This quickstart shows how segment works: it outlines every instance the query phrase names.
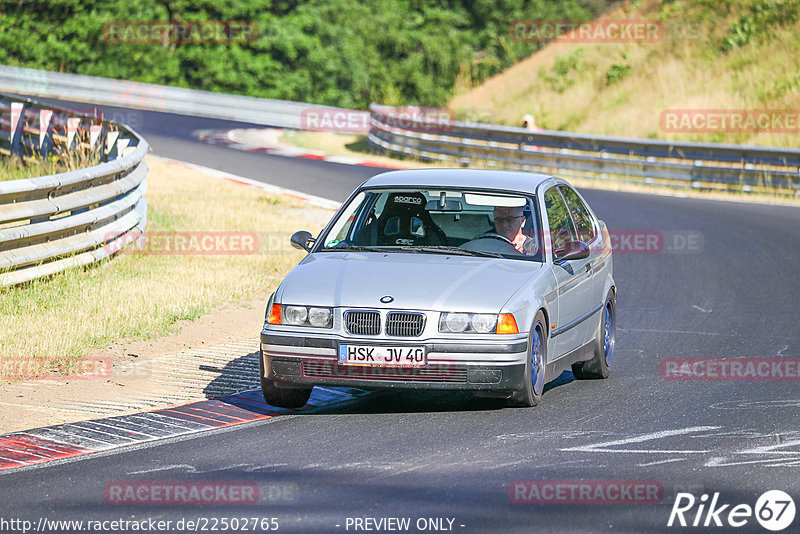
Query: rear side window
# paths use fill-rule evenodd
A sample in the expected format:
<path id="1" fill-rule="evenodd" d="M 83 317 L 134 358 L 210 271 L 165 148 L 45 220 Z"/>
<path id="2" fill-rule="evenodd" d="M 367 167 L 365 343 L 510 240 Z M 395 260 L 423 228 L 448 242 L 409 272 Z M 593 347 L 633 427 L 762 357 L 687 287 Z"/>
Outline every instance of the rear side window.
<path id="1" fill-rule="evenodd" d="M 595 237 L 595 233 L 592 218 L 587 208 L 575 191 L 571 188 L 566 186 L 559 186 L 569 208 L 578 234 L 579 240 L 588 243 Z"/>
<path id="2" fill-rule="evenodd" d="M 577 240 L 576 234 L 573 222 L 564 200 L 556 187 L 553 187 L 546 192 L 544 196 L 545 205 L 548 217 L 550 234 L 553 245 L 554 256 L 558 257 L 560 251 L 564 249 L 566 243 Z"/>

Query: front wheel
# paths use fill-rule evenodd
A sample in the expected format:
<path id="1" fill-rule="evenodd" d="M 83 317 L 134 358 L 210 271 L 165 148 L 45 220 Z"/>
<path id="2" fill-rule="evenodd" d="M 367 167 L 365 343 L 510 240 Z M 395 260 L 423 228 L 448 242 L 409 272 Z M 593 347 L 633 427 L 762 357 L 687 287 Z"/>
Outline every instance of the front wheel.
<path id="1" fill-rule="evenodd" d="M 594 344 L 594 357 L 590 360 L 573 364 L 573 373 L 577 379 L 606 379 L 609 375 L 612 362 L 615 344 L 615 322 L 616 314 L 614 293 L 611 289 L 608 294 L 602 311 L 600 324 L 596 336 Z"/>
<path id="2" fill-rule="evenodd" d="M 263 355 L 259 357 L 259 376 L 263 396 L 267 404 L 275 407 L 284 408 L 299 408 L 305 405 L 309 399 L 313 388 L 278 388 L 273 380 L 264 377 L 264 371 Z"/>
<path id="3" fill-rule="evenodd" d="M 541 398 L 545 382 L 545 377 L 547 346 L 547 336 L 546 323 L 541 309 L 535 317 L 529 338 L 528 353 L 525 371 L 525 382 L 522 389 L 514 393 L 508 400 L 508 406 L 513 407 L 529 407 L 536 406 Z"/>

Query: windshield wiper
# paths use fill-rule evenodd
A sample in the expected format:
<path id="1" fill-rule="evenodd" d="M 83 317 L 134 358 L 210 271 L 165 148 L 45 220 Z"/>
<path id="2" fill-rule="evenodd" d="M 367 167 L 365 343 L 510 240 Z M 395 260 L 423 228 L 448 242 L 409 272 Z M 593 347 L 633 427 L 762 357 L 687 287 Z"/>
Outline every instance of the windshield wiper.
<path id="1" fill-rule="evenodd" d="M 320 249 L 323 251 L 352 251 L 385 252 L 389 252 L 393 250 L 392 248 L 388 247 L 369 246 L 355 245 L 349 245 L 338 247 L 339 246 L 327 247 Z"/>
<path id="2" fill-rule="evenodd" d="M 426 253 L 448 253 L 456 255 L 475 256 L 501 258 L 506 258 L 502 254 L 493 252 L 462 249 L 458 247 L 450 246 L 422 246 L 418 247 L 401 247 L 405 250 Z"/>
<path id="3" fill-rule="evenodd" d="M 324 251 L 347 251 L 370 252 L 399 252 L 422 253 L 432 253 L 439 254 L 446 253 L 456 255 L 504 258 L 506 257 L 499 253 L 462 249 L 458 247 L 448 246 L 377 246 L 348 245 L 340 247 L 329 247 L 320 249 Z"/>

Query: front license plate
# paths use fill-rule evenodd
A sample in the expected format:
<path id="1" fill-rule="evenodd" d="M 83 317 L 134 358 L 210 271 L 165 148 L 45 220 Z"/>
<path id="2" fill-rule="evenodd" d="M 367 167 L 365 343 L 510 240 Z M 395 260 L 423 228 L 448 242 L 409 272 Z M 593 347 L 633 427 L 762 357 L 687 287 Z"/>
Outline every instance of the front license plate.
<path id="1" fill-rule="evenodd" d="M 338 363 L 346 365 L 357 365 L 399 367 L 422 367 L 426 365 L 426 356 L 424 347 L 400 347 L 339 344 Z"/>

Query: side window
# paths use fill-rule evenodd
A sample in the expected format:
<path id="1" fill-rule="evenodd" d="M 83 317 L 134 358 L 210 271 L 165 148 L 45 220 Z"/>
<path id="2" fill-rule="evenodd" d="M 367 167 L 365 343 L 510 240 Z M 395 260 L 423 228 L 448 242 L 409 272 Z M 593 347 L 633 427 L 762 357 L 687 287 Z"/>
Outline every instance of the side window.
<path id="1" fill-rule="evenodd" d="M 345 240 L 351 228 L 357 211 L 361 206 L 366 194 L 362 192 L 352 201 L 336 222 L 331 230 L 328 234 L 328 240 L 325 244 L 325 247 L 332 247 Z"/>
<path id="2" fill-rule="evenodd" d="M 594 238 L 595 234 L 591 215 L 586 207 L 577 194 L 572 188 L 560 185 L 560 189 L 572 215 L 573 220 L 580 240 L 588 244 Z"/>
<path id="3" fill-rule="evenodd" d="M 556 187 L 548 189 L 544 196 L 545 205 L 548 217 L 550 234 L 553 245 L 554 256 L 558 257 L 560 252 L 568 242 L 578 240 L 573 223 L 566 205 L 561 195 Z"/>

